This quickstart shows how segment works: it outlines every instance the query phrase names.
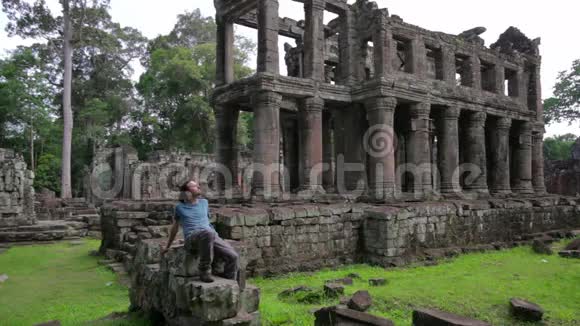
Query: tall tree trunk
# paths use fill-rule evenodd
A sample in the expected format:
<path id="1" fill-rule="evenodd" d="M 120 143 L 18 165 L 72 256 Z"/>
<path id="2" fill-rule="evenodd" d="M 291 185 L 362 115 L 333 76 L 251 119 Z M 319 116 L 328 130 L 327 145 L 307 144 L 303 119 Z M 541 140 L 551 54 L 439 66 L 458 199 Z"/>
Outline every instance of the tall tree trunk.
<path id="1" fill-rule="evenodd" d="M 34 133 L 32 117 L 31 116 L 30 131 L 30 170 L 34 172 L 35 170 L 35 164 L 34 145 Z"/>
<path id="2" fill-rule="evenodd" d="M 70 16 L 70 0 L 61 0 L 63 11 L 63 50 L 64 72 L 63 95 L 63 123 L 64 127 L 63 134 L 62 159 L 61 184 L 61 199 L 72 198 L 71 179 L 71 160 L 72 142 L 73 116 L 71 104 L 72 72 L 72 28 Z"/>

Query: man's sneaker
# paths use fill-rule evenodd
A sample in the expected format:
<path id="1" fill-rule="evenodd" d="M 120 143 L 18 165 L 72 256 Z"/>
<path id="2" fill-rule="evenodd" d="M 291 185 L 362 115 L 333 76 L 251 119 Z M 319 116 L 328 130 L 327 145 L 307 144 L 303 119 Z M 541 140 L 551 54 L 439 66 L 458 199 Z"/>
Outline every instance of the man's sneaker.
<path id="1" fill-rule="evenodd" d="M 202 272 L 200 276 L 200 280 L 203 282 L 207 283 L 211 283 L 215 281 L 214 280 L 209 272 Z"/>

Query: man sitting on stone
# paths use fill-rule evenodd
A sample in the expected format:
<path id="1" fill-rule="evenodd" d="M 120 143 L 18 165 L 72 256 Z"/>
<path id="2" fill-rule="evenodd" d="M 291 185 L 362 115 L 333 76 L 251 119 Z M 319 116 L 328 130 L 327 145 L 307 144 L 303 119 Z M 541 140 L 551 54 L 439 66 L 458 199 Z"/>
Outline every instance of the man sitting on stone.
<path id="1" fill-rule="evenodd" d="M 200 258 L 199 265 L 200 277 L 201 281 L 208 283 L 214 282 L 211 273 L 211 267 L 214 256 L 214 254 L 225 260 L 225 266 L 224 277 L 230 279 L 236 279 L 239 266 L 239 257 L 231 245 L 222 239 L 209 223 L 209 207 L 207 199 L 201 198 L 201 190 L 197 182 L 192 180 L 185 183 L 181 188 L 180 203 L 176 204 L 173 224 L 171 228 L 168 242 L 165 248 L 162 248 L 161 255 L 165 254 L 169 249 L 179 229 L 181 223 L 185 241 L 185 249 L 191 253 L 196 252 Z"/>

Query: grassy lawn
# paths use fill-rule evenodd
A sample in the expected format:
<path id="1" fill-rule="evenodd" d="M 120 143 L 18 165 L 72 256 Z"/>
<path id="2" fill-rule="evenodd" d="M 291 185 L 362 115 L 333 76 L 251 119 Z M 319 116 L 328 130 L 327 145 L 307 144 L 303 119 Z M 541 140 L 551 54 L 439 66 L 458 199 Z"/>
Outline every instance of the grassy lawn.
<path id="1" fill-rule="evenodd" d="M 261 288 L 261 306 L 262 320 L 265 325 L 313 325 L 314 318 L 311 310 L 322 306 L 339 303 L 337 299 L 333 300 L 325 299 L 317 304 L 301 304 L 296 301 L 299 296 L 283 299 L 278 299 L 278 293 L 286 289 L 302 285 L 306 285 L 316 289 L 321 289 L 325 280 L 345 277 L 350 273 L 358 273 L 362 279 L 354 279 L 354 285 L 344 287 L 346 294 L 350 295 L 361 289 L 367 289 L 374 300 L 370 313 L 386 317 L 394 321 L 397 326 L 411 325 L 411 315 L 414 307 L 432 307 L 483 320 L 497 326 L 512 325 L 526 325 L 510 319 L 508 302 L 511 297 L 520 297 L 534 302 L 542 306 L 546 311 L 544 317 L 547 325 L 580 325 L 580 260 L 560 258 L 556 255 L 546 256 L 533 253 L 529 247 L 520 247 L 510 250 L 466 255 L 431 267 L 416 267 L 386 270 L 382 268 L 361 265 L 345 267 L 335 270 L 325 270 L 315 273 L 299 273 L 277 278 L 257 278 L 250 281 Z M 381 287 L 368 287 L 368 278 L 387 278 L 388 284 Z"/>
<path id="2" fill-rule="evenodd" d="M 9 279 L 0 285 L 0 325 L 4 326 L 31 325 L 52 320 L 60 320 L 63 325 L 80 325 L 103 317 L 115 311 L 126 311 L 129 305 L 128 290 L 117 282 L 116 274 L 97 264 L 99 257 L 88 256 L 89 251 L 98 248 L 100 241 L 87 239 L 80 245 L 72 245 L 67 241 L 55 244 L 14 247 L 0 255 L 0 274 L 7 274 Z M 97 325 L 143 325 L 144 322 L 135 321 L 102 322 Z"/>

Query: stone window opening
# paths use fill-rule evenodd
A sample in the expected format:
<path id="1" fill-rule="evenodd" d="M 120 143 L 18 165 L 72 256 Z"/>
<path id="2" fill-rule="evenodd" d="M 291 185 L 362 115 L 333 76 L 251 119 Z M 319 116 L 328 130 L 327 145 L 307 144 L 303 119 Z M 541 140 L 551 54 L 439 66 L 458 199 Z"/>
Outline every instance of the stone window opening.
<path id="1" fill-rule="evenodd" d="M 456 75 L 455 73 L 456 78 L 456 82 L 457 86 L 470 86 L 469 76 L 470 74 L 470 69 L 471 69 L 468 56 L 459 54 L 456 54 L 455 57 Z"/>
<path id="2" fill-rule="evenodd" d="M 426 45 L 427 69 L 427 74 L 429 78 L 440 80 L 444 79 L 443 74 L 444 76 L 443 65 L 443 57 L 441 49 L 433 47 Z"/>
<path id="3" fill-rule="evenodd" d="M 496 88 L 495 67 L 495 65 L 481 60 L 481 89 L 485 91 L 492 92 L 494 92 Z"/>
<path id="4" fill-rule="evenodd" d="M 505 70 L 504 95 L 506 95 L 510 97 L 518 97 L 518 89 L 517 72 L 514 70 L 507 68 Z"/>
<path id="5" fill-rule="evenodd" d="M 400 71 L 409 73 L 413 73 L 412 60 L 412 47 L 411 40 L 398 36 L 394 36 L 393 39 L 396 44 L 396 55 L 393 63 L 395 71 Z"/>

